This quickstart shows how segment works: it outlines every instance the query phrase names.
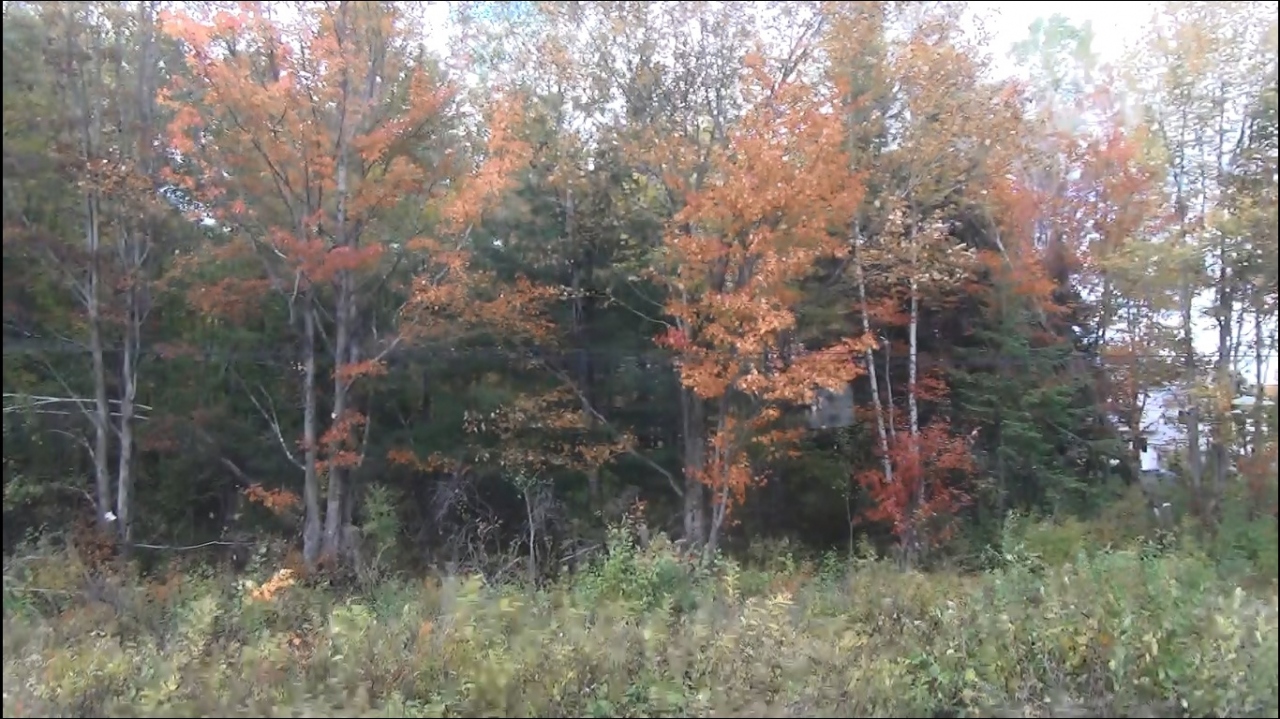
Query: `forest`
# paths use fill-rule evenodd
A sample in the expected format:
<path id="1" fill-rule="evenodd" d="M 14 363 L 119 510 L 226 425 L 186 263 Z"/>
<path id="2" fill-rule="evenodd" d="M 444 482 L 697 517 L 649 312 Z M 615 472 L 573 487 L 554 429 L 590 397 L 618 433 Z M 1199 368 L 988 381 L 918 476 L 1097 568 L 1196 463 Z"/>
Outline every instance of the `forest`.
<path id="1" fill-rule="evenodd" d="M 3 272 L 4 716 L 1275 716 L 1280 710 L 1277 495 L 1278 142 L 1276 6 L 1259 2 L 1155 2 L 1130 47 L 1099 47 L 1092 27 L 1055 14 L 1034 21 L 1011 48 L 995 42 L 990 17 L 968 2 L 125 2 L 4 3 Z"/>

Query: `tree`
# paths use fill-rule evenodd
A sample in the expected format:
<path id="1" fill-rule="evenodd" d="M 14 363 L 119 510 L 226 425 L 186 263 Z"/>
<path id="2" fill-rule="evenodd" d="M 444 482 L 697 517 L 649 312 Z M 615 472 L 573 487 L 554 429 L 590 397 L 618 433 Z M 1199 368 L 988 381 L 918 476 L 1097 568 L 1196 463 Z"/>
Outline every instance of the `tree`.
<path id="1" fill-rule="evenodd" d="M 1024 338 L 1034 355 L 1022 354 L 1023 337 L 1012 343 L 1015 354 L 1027 357 L 1026 368 L 1043 367 L 1044 374 L 1031 373 L 1018 397 L 1059 397 L 1072 378 L 1097 421 L 1086 421 L 1082 408 L 1074 403 L 1034 413 L 1041 420 L 1052 418 L 1052 446 L 1067 445 L 1062 457 L 1102 473 L 1113 458 L 1121 459 L 1131 479 L 1138 474 L 1138 454 L 1150 394 L 1172 377 L 1166 353 L 1173 340 L 1160 318 L 1173 307 L 1176 269 L 1160 246 L 1151 241 L 1164 226 L 1162 172 L 1149 130 L 1134 120 L 1114 69 L 1100 66 L 1090 50 L 1091 28 L 1073 26 L 1056 16 L 1033 24 L 1030 37 L 1014 49 L 1020 61 L 1035 60 L 1026 88 L 1026 102 L 1034 126 L 1018 162 L 1022 193 L 1005 198 L 1009 217 L 1021 217 L 1022 231 L 1036 239 L 1031 253 L 1054 281 L 1050 291 L 1028 298 L 1043 308 L 1059 304 L 1055 325 L 1062 327 L 1057 348 L 1033 337 Z M 1061 500 L 1080 476 L 1074 469 L 1069 477 L 1050 471 L 1024 475 L 1054 480 L 1052 485 L 1025 488 L 1035 495 L 1047 491 Z M 1007 466 L 1039 456 L 1024 432 L 1018 454 L 1004 453 L 999 445 L 990 452 L 1002 474 Z M 1098 429 L 1112 429 L 1116 423 L 1130 444 L 1128 452 L 1094 439 Z M 992 407 L 1000 422 L 1016 421 L 1024 427 L 1037 421 Z M 1000 314 L 1010 311 L 1008 294 L 992 297 Z M 1008 332 L 993 340 L 1007 345 Z M 997 425 L 1000 446 L 1006 433 Z M 1075 491 L 1076 501 L 1087 498 Z"/>
<path id="2" fill-rule="evenodd" d="M 969 245 L 959 236 L 964 225 L 989 224 L 989 195 L 1007 172 L 1005 151 L 1021 137 L 1020 111 L 1001 87 L 981 82 L 982 66 L 959 27 L 959 7 L 945 3 L 927 7 L 882 8 L 870 3 L 842 3 L 831 6 L 832 28 L 825 47 L 831 59 L 831 81 L 841 90 L 853 171 L 867 176 L 872 190 L 850 222 L 852 306 L 858 308 L 853 321 L 896 340 L 883 342 L 884 372 L 867 372 L 877 383 L 869 389 L 881 463 L 880 469 L 859 473 L 859 480 L 886 503 L 908 559 L 929 542 L 917 534 L 913 515 L 930 502 L 925 496 L 928 480 L 919 470 L 930 462 L 922 427 L 943 423 L 946 385 L 935 372 L 922 376 L 920 364 L 931 361 L 927 326 L 933 315 L 963 303 L 963 285 L 975 269 L 977 242 Z M 893 372 L 897 360 L 905 360 L 905 387 L 899 384 L 906 411 L 899 414 Z M 905 462 L 914 476 L 899 479 L 895 461 Z M 950 441 L 931 444 L 952 452 Z M 866 367 L 873 367 L 875 358 L 867 355 Z M 935 505 L 931 513 L 946 514 Z"/>
<path id="3" fill-rule="evenodd" d="M 262 407 L 285 454 L 304 472 L 304 556 L 310 566 L 322 557 L 340 558 L 354 508 L 348 474 L 362 462 L 369 417 L 353 405 L 351 391 L 357 379 L 382 372 L 382 360 L 403 341 L 439 331 L 439 320 L 447 314 L 463 321 L 518 315 L 520 300 L 509 296 L 476 303 L 477 279 L 468 273 L 467 239 L 478 216 L 505 187 L 527 150 L 506 131 L 511 106 L 495 105 L 484 161 L 474 170 L 451 139 L 454 91 L 414 47 L 405 5 L 342 2 L 324 5 L 251 4 L 241 9 L 167 15 L 166 28 L 186 44 L 190 79 L 170 87 L 165 99 L 176 108 L 169 136 L 186 167 L 176 178 L 228 231 L 222 253 L 246 249 L 260 258 L 263 275 L 219 288 L 225 293 L 208 299 L 210 309 L 245 301 L 247 292 L 268 290 L 287 302 L 292 325 L 300 332 L 303 418 L 301 456 L 296 458 L 273 410 Z M 382 324 L 399 324 L 391 335 L 381 334 L 371 301 L 402 261 L 418 270 L 405 299 Z M 328 428 L 321 431 L 321 347 L 333 372 Z M 428 223 L 455 241 L 422 234 Z M 321 510 L 321 475 L 328 481 Z"/>
<path id="4" fill-rule="evenodd" d="M 21 86 L 45 92 L 37 105 L 6 107 L 6 123 L 36 122 L 28 131 L 45 137 L 39 152 L 23 143 L 5 143 L 6 171 L 35 175 L 40 182 L 5 181 L 6 253 L 12 240 L 36 250 L 32 253 L 70 289 L 82 315 L 71 322 L 85 337 L 84 347 L 91 360 L 91 399 L 81 401 L 66 378 L 45 363 L 68 396 L 64 399 L 84 412 L 93 430 L 93 441 L 85 443 L 93 464 L 96 514 L 100 531 L 112 530 L 127 548 L 133 536 L 134 454 L 142 335 L 150 310 L 159 254 L 153 247 L 168 208 L 158 193 L 156 88 L 160 80 L 161 47 L 156 36 L 156 3 L 103 3 L 74 6 L 51 4 L 21 5 L 13 10 L 18 23 L 35 23 L 47 36 L 34 58 L 15 59 L 13 79 Z M 66 220 L 77 217 L 75 230 Z M 74 197 L 77 207 L 69 207 L 67 200 Z"/>
<path id="5" fill-rule="evenodd" d="M 1090 29 L 1049 17 L 1017 49 L 1020 78 L 993 81 L 985 36 L 966 28 L 964 3 L 789 2 L 785 3 L 451 3 L 449 28 L 424 28 L 418 5 L 398 3 L 5 4 L 5 537 L 65 517 L 50 492 L 86 496 L 101 526 L 136 544 L 234 542 L 302 530 L 297 566 L 358 558 L 361 532 L 403 533 L 413 561 L 495 572 L 527 563 L 532 576 L 595 545 L 633 499 L 646 505 L 650 523 L 711 551 L 785 533 L 817 548 L 886 530 L 905 563 L 927 562 L 953 528 L 992 542 L 1009 510 L 1075 515 L 1095 508 L 1111 475 L 1136 472 L 1136 444 L 1157 386 L 1198 382 L 1200 496 L 1210 506 L 1238 467 L 1265 500 L 1276 425 L 1258 369 L 1275 346 L 1276 276 L 1274 14 L 1249 4 L 1169 4 L 1149 29 L 1152 52 L 1113 71 L 1093 57 Z M 838 428 L 810 425 L 831 391 L 842 403 Z M 422 49 L 439 39 L 451 48 L 439 58 Z"/>
<path id="6" fill-rule="evenodd" d="M 612 269 L 600 279 L 609 303 L 643 319 L 649 329 L 663 324 L 657 316 L 665 304 L 663 275 L 650 271 L 660 263 L 667 223 L 686 206 L 688 193 L 698 191 L 709 178 L 712 149 L 725 145 L 728 130 L 744 112 L 738 90 L 742 59 L 758 36 L 755 21 L 742 5 L 695 3 L 546 3 L 551 26 L 563 29 L 546 40 L 544 51 L 549 62 L 571 71 L 557 90 L 558 100 L 575 109 L 570 118 L 589 147 L 618 149 L 613 163 L 600 164 L 616 175 L 618 187 L 609 199 L 626 224 L 608 228 L 616 241 L 612 249 Z M 697 399 L 681 384 L 674 416 L 681 462 L 687 467 L 699 466 L 704 452 L 706 418 Z M 703 542 L 708 535 L 706 493 L 695 473 L 685 472 L 683 483 L 668 481 L 681 503 L 683 534 L 693 543 Z M 591 26 L 600 32 L 588 34 L 565 29 Z M 671 472 L 649 460 L 646 466 L 659 469 L 669 481 Z M 662 433 L 648 439 L 652 445 L 666 441 Z M 811 23 L 804 24 L 800 36 L 810 32 Z"/>
<path id="7" fill-rule="evenodd" d="M 807 350 L 787 341 L 795 322 L 793 304 L 799 299 L 791 285 L 812 271 L 817 260 L 840 253 L 843 242 L 832 231 L 851 215 L 861 196 L 861 187 L 848 179 L 840 116 L 823 110 L 825 102 L 815 89 L 798 80 L 776 80 L 767 74 L 758 56 L 748 61 L 748 111 L 741 123 L 729 132 L 725 148 L 711 152 L 710 175 L 702 189 L 692 191 L 664 241 L 666 266 L 660 272 L 670 294 L 666 309 L 673 322 L 659 341 L 675 350 L 685 401 L 699 405 L 689 416 L 707 416 L 712 426 L 702 453 L 684 471 L 711 490 L 712 514 L 704 552 L 713 552 L 729 510 L 756 481 L 757 473 L 746 451 L 750 445 L 775 446 L 789 435 L 776 426 L 788 405 L 809 404 L 818 388 L 839 389 L 859 372 L 850 355 L 861 356 L 870 339 L 848 339 L 834 347 Z"/>
<path id="8" fill-rule="evenodd" d="M 1237 329 L 1239 298 L 1252 293 L 1252 283 L 1240 261 L 1249 256 L 1248 243 L 1234 230 L 1230 197 L 1231 169 L 1248 141 L 1252 103 L 1274 88 L 1265 74 L 1274 64 L 1274 12 L 1254 3 L 1169 2 L 1157 8 L 1151 27 L 1149 51 L 1131 63 L 1136 90 L 1168 157 L 1168 214 L 1173 220 L 1172 233 L 1163 241 L 1181 259 L 1178 309 L 1183 391 L 1191 395 L 1187 407 L 1187 477 L 1203 520 L 1213 523 L 1233 460 L 1234 423 L 1231 419 L 1240 333 Z M 1210 318 L 1217 333 L 1211 382 L 1205 376 L 1195 338 L 1202 328 L 1201 312 Z"/>

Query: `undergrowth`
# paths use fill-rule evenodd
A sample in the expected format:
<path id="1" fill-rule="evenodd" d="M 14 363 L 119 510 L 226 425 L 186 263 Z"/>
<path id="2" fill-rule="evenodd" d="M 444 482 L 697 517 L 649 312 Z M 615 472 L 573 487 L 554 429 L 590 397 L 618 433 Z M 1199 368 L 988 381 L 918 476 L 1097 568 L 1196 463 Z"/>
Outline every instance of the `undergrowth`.
<path id="1" fill-rule="evenodd" d="M 5 564 L 3 715 L 8 716 L 1006 716 L 1277 716 L 1277 601 L 1274 585 L 1242 590 L 1201 548 L 1137 542 L 1118 547 L 1060 547 L 1077 527 L 1011 525 L 1004 547 L 981 574 L 906 573 L 873 558 L 803 563 L 783 555 L 771 567 L 746 569 L 729 560 L 695 567 L 662 538 L 641 549 L 624 529 L 614 531 L 608 556 L 562 584 L 536 590 L 464 577 L 415 581 L 393 578 L 349 597 L 266 569 L 254 584 L 195 567 L 145 581 L 94 579 L 72 552 L 42 545 Z"/>

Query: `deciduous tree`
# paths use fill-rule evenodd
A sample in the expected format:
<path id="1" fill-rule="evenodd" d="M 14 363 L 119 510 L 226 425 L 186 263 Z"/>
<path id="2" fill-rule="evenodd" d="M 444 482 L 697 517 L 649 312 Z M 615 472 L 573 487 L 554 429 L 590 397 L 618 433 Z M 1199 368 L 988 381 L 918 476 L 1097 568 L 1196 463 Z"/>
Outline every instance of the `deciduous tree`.
<path id="1" fill-rule="evenodd" d="M 43 29 L 45 41 L 34 57 L 22 58 L 6 76 L 30 91 L 38 89 L 41 102 L 23 107 L 6 105 L 6 133 L 28 122 L 45 139 L 40 149 L 5 140 L 5 249 L 37 258 L 74 296 L 80 316 L 71 320 L 72 333 L 84 335 L 84 347 L 90 359 L 91 398 L 83 401 L 60 372 L 52 370 L 69 404 L 86 413 L 94 440 L 84 443 L 92 457 L 97 521 L 101 530 L 112 530 L 127 547 L 132 538 L 135 434 L 139 418 L 138 395 L 142 335 L 150 310 L 158 254 L 152 250 L 167 207 L 159 195 L 155 92 L 160 76 L 161 47 L 156 36 L 156 2 L 71 4 L 37 3 L 17 8 L 19 25 Z M 35 179 L 20 183 L 14 173 Z"/>
<path id="2" fill-rule="evenodd" d="M 508 132 L 513 105 L 495 104 L 482 161 L 476 168 L 450 135 L 458 130 L 453 88 L 416 47 L 408 8 L 402 4 L 341 2 L 324 5 L 265 3 L 168 14 L 165 27 L 186 44 L 190 79 L 168 89 L 165 100 L 176 109 L 169 136 L 187 171 L 175 176 L 228 231 L 227 248 L 249 248 L 261 261 L 264 274 L 247 284 L 224 285 L 225 294 L 209 305 L 244 303 L 247 291 L 267 289 L 286 301 L 300 336 L 299 363 L 302 369 L 303 433 L 299 458 L 271 411 L 266 410 L 282 448 L 304 472 L 304 553 L 308 562 L 341 555 L 353 508 L 348 473 L 362 461 L 368 415 L 352 404 L 351 390 L 357 378 L 381 372 L 383 358 L 402 341 L 442 331 L 442 319 L 463 323 L 520 314 L 517 292 L 477 303 L 476 289 L 484 286 L 469 271 L 467 242 L 479 216 L 503 191 L 513 172 L 523 165 L 526 148 Z M 370 314 L 369 299 L 403 260 L 417 270 L 405 300 L 382 329 Z M 319 384 L 321 354 L 332 367 L 330 420 L 322 431 Z M 322 511 L 321 475 L 328 480 Z"/>
<path id="3" fill-rule="evenodd" d="M 757 56 L 748 61 L 746 87 L 749 109 L 742 121 L 728 133 L 725 147 L 710 152 L 709 176 L 702 188 L 692 191 L 665 239 L 661 279 L 670 291 L 666 310 L 673 322 L 659 341 L 675 351 L 682 384 L 689 390 L 683 401 L 702 404 L 713 423 L 702 454 L 685 466 L 685 472 L 711 490 L 712 518 L 705 540 L 706 552 L 712 552 L 729 511 L 759 479 L 759 472 L 746 451 L 752 445 L 776 446 L 789 435 L 777 425 L 787 407 L 811 403 L 818 388 L 839 389 L 859 374 L 855 360 L 872 340 L 859 336 L 832 347 L 807 350 L 787 341 L 795 324 L 796 282 L 814 271 L 816 261 L 845 251 L 839 229 L 860 202 L 862 187 L 848 176 L 841 117 L 829 111 L 818 89 L 798 80 L 774 79 Z"/>

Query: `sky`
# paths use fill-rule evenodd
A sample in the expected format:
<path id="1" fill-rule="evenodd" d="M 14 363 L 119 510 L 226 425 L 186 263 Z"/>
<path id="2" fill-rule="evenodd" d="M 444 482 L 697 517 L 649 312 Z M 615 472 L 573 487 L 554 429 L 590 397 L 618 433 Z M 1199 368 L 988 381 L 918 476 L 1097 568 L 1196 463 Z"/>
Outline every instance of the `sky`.
<path id="1" fill-rule="evenodd" d="M 1094 49 L 1106 60 L 1114 60 L 1125 46 L 1137 38 L 1142 26 L 1149 17 L 1153 6 L 1153 2 L 1106 2 L 1095 0 L 1057 0 L 1036 2 L 994 1 L 970 1 L 970 8 L 985 17 L 993 37 L 992 54 L 999 60 L 1007 60 L 1008 51 L 1014 43 L 1025 38 L 1031 23 L 1038 18 L 1061 14 L 1075 23 L 1092 22 L 1095 37 Z M 449 2 L 428 3 L 422 10 L 429 25 L 442 29 L 448 24 Z"/>
<path id="2" fill-rule="evenodd" d="M 1118 61 L 1128 47 L 1137 42 L 1154 8 L 1154 2 L 1102 2 L 1090 0 L 1026 2 L 999 1 L 969 2 L 970 7 L 985 18 L 986 26 L 991 35 L 991 54 L 1001 72 L 1015 74 L 1017 70 L 1010 58 L 1009 51 L 1013 44 L 1027 37 L 1029 25 L 1038 18 L 1059 14 L 1078 25 L 1090 22 L 1094 35 L 1093 48 L 1103 63 Z M 1212 321 L 1201 320 L 1195 339 L 1197 350 L 1205 355 L 1214 352 L 1217 346 L 1217 336 Z M 1264 382 L 1275 384 L 1280 373 L 1280 364 L 1275 356 L 1264 360 Z M 1255 376 L 1252 360 L 1242 358 L 1240 369 L 1251 382 Z"/>
<path id="3" fill-rule="evenodd" d="M 1008 56 L 1012 45 L 1026 37 L 1031 23 L 1038 18 L 1061 14 L 1074 24 L 1091 23 L 1094 34 L 1093 48 L 1104 62 L 1117 60 L 1127 45 L 1137 40 L 1153 9 L 1153 2 L 1103 2 L 1091 0 L 1035 2 L 990 1 L 970 2 L 969 7 L 986 18 L 987 28 L 992 34 L 991 54 L 997 61 L 1012 70 Z"/>
<path id="4" fill-rule="evenodd" d="M 995 1 L 970 1 L 969 7 L 982 21 L 990 36 L 991 45 L 988 49 L 994 61 L 996 73 L 1010 76 L 1018 74 L 1018 69 L 1011 57 L 1011 50 L 1014 44 L 1027 37 L 1030 25 L 1037 19 L 1059 14 L 1078 25 L 1090 23 L 1094 37 L 1092 48 L 1102 62 L 1107 63 L 1119 60 L 1127 48 L 1139 40 L 1144 27 L 1151 16 L 1155 3 L 1143 1 L 1125 2 L 1107 2 L 1096 0 L 1053 0 L 1037 2 Z M 423 9 L 430 27 L 428 45 L 439 45 L 433 49 L 444 50 L 448 31 L 448 2 L 431 3 Z M 1216 332 L 1208 321 L 1203 321 L 1196 337 L 1197 350 L 1207 355 L 1216 349 Z M 1264 374 L 1268 383 L 1275 384 L 1280 370 L 1280 361 L 1273 357 L 1268 359 Z M 1251 381 L 1255 373 L 1250 361 L 1248 367 L 1240 367 Z"/>

